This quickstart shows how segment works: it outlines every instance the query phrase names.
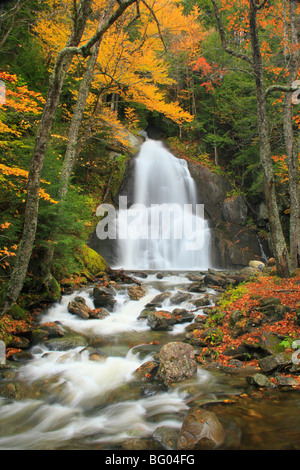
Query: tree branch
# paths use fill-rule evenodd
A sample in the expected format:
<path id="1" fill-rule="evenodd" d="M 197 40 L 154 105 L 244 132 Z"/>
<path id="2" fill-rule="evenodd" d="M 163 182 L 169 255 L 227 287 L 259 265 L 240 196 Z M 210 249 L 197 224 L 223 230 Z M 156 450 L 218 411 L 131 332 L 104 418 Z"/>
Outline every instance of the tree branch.
<path id="1" fill-rule="evenodd" d="M 245 61 L 253 65 L 252 61 L 248 56 L 228 47 L 226 37 L 225 30 L 217 4 L 215 0 L 211 0 L 213 7 L 216 19 L 219 32 L 223 49 L 229 54 L 235 57 Z"/>
<path id="2" fill-rule="evenodd" d="M 159 22 L 152 7 L 149 6 L 145 0 L 141 0 L 144 5 L 148 8 L 152 15 L 157 25 L 159 35 L 164 47 L 165 51 L 167 51 L 167 48 L 162 35 L 161 32 Z"/>
<path id="3" fill-rule="evenodd" d="M 275 91 L 282 91 L 286 93 L 292 93 L 298 90 L 299 86 L 295 85 L 292 84 L 292 86 L 276 85 L 272 85 L 267 89 L 265 93 L 267 97 L 270 93 L 271 93 Z"/>

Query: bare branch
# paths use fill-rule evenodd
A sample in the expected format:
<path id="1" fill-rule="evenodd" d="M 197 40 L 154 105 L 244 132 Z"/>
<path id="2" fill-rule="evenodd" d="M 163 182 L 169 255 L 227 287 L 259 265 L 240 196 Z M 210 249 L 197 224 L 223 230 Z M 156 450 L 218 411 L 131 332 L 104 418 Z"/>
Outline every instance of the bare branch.
<path id="1" fill-rule="evenodd" d="M 167 48 L 161 32 L 159 22 L 153 9 L 145 0 L 141 0 L 144 5 L 148 8 L 152 15 L 157 25 L 159 35 L 164 47 L 165 51 L 167 51 Z"/>

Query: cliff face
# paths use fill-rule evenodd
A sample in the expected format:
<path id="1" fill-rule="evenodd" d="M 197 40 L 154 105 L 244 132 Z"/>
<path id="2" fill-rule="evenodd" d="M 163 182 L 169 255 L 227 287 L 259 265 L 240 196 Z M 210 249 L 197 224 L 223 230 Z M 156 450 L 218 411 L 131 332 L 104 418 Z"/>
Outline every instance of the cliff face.
<path id="1" fill-rule="evenodd" d="M 228 192 L 232 189 L 230 183 L 226 178 L 195 162 L 189 161 L 188 166 L 191 174 L 196 184 L 198 191 L 199 203 L 204 204 L 205 214 L 211 223 L 212 237 L 212 260 L 215 267 L 220 268 L 231 268 L 247 266 L 251 260 L 262 260 L 262 256 L 260 244 L 257 236 L 255 230 L 247 226 L 248 209 L 243 196 L 239 195 L 231 197 L 227 197 Z"/>

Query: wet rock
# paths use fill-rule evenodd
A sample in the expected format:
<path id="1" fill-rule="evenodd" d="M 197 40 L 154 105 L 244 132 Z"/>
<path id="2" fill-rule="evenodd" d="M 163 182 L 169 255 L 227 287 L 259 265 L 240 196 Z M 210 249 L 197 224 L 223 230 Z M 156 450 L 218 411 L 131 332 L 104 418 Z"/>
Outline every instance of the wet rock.
<path id="1" fill-rule="evenodd" d="M 156 307 L 145 307 L 147 308 L 143 309 L 137 318 L 137 320 L 146 319 L 148 317 L 149 313 L 152 313 L 156 311 L 155 308 Z"/>
<path id="2" fill-rule="evenodd" d="M 94 309 L 90 311 L 90 315 L 89 318 L 94 319 L 103 319 L 110 315 L 110 314 L 106 309 L 102 308 L 97 308 L 99 309 Z"/>
<path id="3" fill-rule="evenodd" d="M 62 338 L 55 338 L 46 340 L 44 343 L 49 350 L 54 350 L 61 351 L 68 350 L 79 347 L 86 347 L 87 345 L 87 341 L 83 336 L 74 334 L 70 334 L 66 335 Z"/>
<path id="4" fill-rule="evenodd" d="M 211 305 L 211 298 L 209 294 L 205 294 L 204 296 L 199 298 L 193 299 L 189 302 L 192 304 L 197 308 L 201 307 L 205 307 Z"/>
<path id="5" fill-rule="evenodd" d="M 31 338 L 30 336 L 31 345 L 35 345 L 48 339 L 53 338 L 57 338 L 62 337 L 64 336 L 64 332 L 63 330 L 58 323 L 53 322 L 49 322 L 39 326 L 39 328 L 35 329 L 31 332 Z"/>
<path id="6" fill-rule="evenodd" d="M 131 286 L 128 290 L 128 294 L 131 300 L 138 300 L 141 298 L 146 295 L 146 291 L 144 287 L 140 286 Z"/>
<path id="7" fill-rule="evenodd" d="M 145 344 L 141 344 L 133 347 L 132 349 L 131 347 L 131 352 L 134 354 L 138 354 L 139 356 L 139 358 L 143 359 L 146 357 L 157 353 L 161 347 L 159 343 L 154 342 L 154 343 Z"/>
<path id="8" fill-rule="evenodd" d="M 177 445 L 177 450 L 204 450 L 215 449 L 221 446 L 225 439 L 225 435 L 224 428 L 215 414 L 201 408 L 191 408 L 189 411 L 182 425 Z"/>
<path id="9" fill-rule="evenodd" d="M 146 303 L 146 307 L 161 307 L 161 306 L 164 301 L 165 300 L 171 296 L 171 292 L 165 291 L 167 292 L 164 292 L 155 296 L 147 305 Z"/>
<path id="10" fill-rule="evenodd" d="M 296 378 L 290 377 L 285 376 L 281 374 L 275 373 L 274 375 L 276 382 L 278 386 L 284 388 L 295 387 L 299 387 L 299 383 Z"/>
<path id="11" fill-rule="evenodd" d="M 22 392 L 20 388 L 17 383 L 11 382 L 9 382 L 4 384 L 0 384 L 0 396 L 10 399 L 21 399 L 22 397 Z"/>
<path id="12" fill-rule="evenodd" d="M 248 384 L 261 388 L 261 387 L 266 388 L 275 388 L 274 382 L 273 384 L 266 375 L 259 373 L 257 373 L 251 376 L 247 376 L 246 379 Z"/>
<path id="13" fill-rule="evenodd" d="M 159 353 L 159 368 L 157 373 L 157 377 L 166 382 L 177 382 L 185 379 L 194 377 L 197 373 L 197 364 L 194 355 L 193 347 L 185 343 L 177 342 L 171 342 L 162 347 Z"/>
<path id="14" fill-rule="evenodd" d="M 188 292 L 199 293 L 201 293 L 206 292 L 206 288 L 204 284 L 204 281 L 196 281 L 198 282 L 194 282 L 187 288 Z"/>
<path id="15" fill-rule="evenodd" d="M 292 353 L 282 352 L 280 353 L 271 355 L 261 359 L 258 362 L 260 367 L 264 373 L 271 373 L 275 371 L 275 370 L 287 368 L 288 366 L 292 365 Z"/>
<path id="16" fill-rule="evenodd" d="M 100 287 L 95 287 L 93 290 L 92 294 L 94 301 L 95 308 L 105 308 L 108 310 L 112 311 L 116 302 L 115 298 L 114 297 L 115 292 L 112 288 Z"/>
<path id="17" fill-rule="evenodd" d="M 150 380 L 154 378 L 158 369 L 158 363 L 154 361 L 148 361 L 144 363 L 134 372 L 134 377 L 143 381 L 146 380 Z"/>
<path id="18" fill-rule="evenodd" d="M 21 337 L 13 336 L 9 342 L 8 341 L 7 347 L 11 348 L 22 349 L 29 349 L 31 345 L 30 340 L 24 337 L 22 339 Z"/>
<path id="19" fill-rule="evenodd" d="M 189 300 L 192 298 L 192 294 L 183 292 L 178 292 L 178 293 L 174 295 L 170 298 L 170 302 L 172 305 L 176 304 L 180 304 Z"/>
<path id="20" fill-rule="evenodd" d="M 204 275 L 200 273 L 201 274 L 190 273 L 186 275 L 187 279 L 188 279 L 193 282 L 200 282 L 204 280 Z"/>
<path id="21" fill-rule="evenodd" d="M 68 307 L 68 312 L 79 317 L 80 318 L 84 319 L 88 319 L 90 315 L 91 311 L 91 310 L 86 304 L 86 302 L 84 298 L 79 296 L 76 296 L 74 300 L 69 302 Z"/>
<path id="22" fill-rule="evenodd" d="M 150 312 L 147 317 L 147 322 L 151 329 L 156 330 L 171 330 L 176 321 L 175 317 L 168 311 L 160 310 L 158 311 Z"/>
<path id="23" fill-rule="evenodd" d="M 178 429 L 166 426 L 158 426 L 160 427 L 156 428 L 152 436 L 153 440 L 158 443 L 160 444 L 161 448 L 165 449 L 166 450 L 176 450 L 177 446 L 177 442 L 179 435 L 179 431 Z"/>
<path id="24" fill-rule="evenodd" d="M 191 322 L 194 318 L 194 314 L 191 312 L 184 309 L 177 308 L 172 311 L 172 315 L 174 316 L 175 320 L 176 323 L 180 323 Z"/>

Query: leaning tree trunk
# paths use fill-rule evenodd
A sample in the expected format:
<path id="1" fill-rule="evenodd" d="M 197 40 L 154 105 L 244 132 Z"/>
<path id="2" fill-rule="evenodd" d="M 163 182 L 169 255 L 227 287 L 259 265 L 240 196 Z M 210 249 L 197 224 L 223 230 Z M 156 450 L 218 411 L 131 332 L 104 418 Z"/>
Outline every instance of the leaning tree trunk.
<path id="1" fill-rule="evenodd" d="M 263 68 L 260 48 L 258 35 L 257 18 L 257 6 L 254 2 L 254 0 L 250 0 L 249 21 L 253 63 L 255 79 L 257 101 L 258 129 L 260 140 L 260 157 L 263 175 L 264 189 L 269 218 L 272 244 L 278 274 L 284 277 L 290 277 L 290 262 L 286 243 L 281 224 L 276 197 L 275 181 L 271 153 L 267 113 L 267 107 L 263 73 Z"/>
<path id="2" fill-rule="evenodd" d="M 85 27 L 90 11 L 91 0 L 82 0 L 80 10 L 77 15 L 73 30 L 70 36 L 66 47 L 59 52 L 50 81 L 50 85 L 44 109 L 36 137 L 34 151 L 28 175 L 27 194 L 25 208 L 23 232 L 16 259 L 16 263 L 13 270 L 9 283 L 4 304 L 2 311 L 2 315 L 8 311 L 17 299 L 23 287 L 24 282 L 32 252 L 36 233 L 38 214 L 40 181 L 49 137 L 56 113 L 59 102 L 61 89 L 66 75 L 73 58 L 75 52 L 73 48 L 78 46 L 84 31 Z"/>

